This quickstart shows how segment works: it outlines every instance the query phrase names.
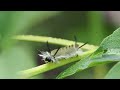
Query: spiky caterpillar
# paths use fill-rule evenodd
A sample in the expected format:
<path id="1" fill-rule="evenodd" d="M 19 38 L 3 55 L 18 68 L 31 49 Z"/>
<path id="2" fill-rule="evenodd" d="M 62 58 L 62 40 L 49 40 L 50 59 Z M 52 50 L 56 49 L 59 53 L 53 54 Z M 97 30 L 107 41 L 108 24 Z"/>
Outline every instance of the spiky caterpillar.
<path id="1" fill-rule="evenodd" d="M 85 45 L 87 43 L 83 44 L 84 45 L 80 46 L 77 44 L 68 46 L 61 48 L 56 49 L 49 52 L 50 51 L 39 51 L 42 53 L 37 55 L 41 56 L 39 57 L 42 57 L 42 61 L 43 60 L 46 62 L 57 62 L 62 59 L 65 59 L 73 57 L 79 54 L 83 53 L 83 50 L 82 52 L 81 47 Z"/>

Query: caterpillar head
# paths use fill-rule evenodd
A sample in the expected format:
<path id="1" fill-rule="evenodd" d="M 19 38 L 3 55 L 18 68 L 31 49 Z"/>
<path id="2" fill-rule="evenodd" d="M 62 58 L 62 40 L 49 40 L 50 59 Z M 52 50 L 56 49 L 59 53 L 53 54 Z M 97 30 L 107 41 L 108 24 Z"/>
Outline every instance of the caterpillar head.
<path id="1" fill-rule="evenodd" d="M 55 62 L 55 58 L 48 52 L 41 52 L 41 54 L 37 54 L 41 57 L 42 57 L 42 61 L 43 59 L 45 63 L 50 62 Z"/>

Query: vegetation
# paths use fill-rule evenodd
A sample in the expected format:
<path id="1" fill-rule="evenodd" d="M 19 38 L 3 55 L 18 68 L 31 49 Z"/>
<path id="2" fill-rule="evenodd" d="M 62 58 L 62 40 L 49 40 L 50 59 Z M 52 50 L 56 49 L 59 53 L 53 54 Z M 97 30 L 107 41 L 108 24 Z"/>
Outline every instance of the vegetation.
<path id="1" fill-rule="evenodd" d="M 48 78 L 61 79 L 68 78 L 66 79 L 73 78 L 79 79 L 84 78 L 108 78 L 112 79 L 116 78 L 120 78 L 120 73 L 119 69 L 120 65 L 119 61 L 120 59 L 120 28 L 116 29 L 116 27 L 105 19 L 105 17 L 102 12 L 98 11 L 82 12 L 70 12 L 40 11 L 28 11 L 16 12 L 18 11 L 8 12 L 9 11 L 3 12 L 1 10 L 0 19 L 0 42 L 1 40 L 0 49 L 0 78 L 33 78 L 41 79 Z M 46 51 L 46 43 L 48 40 L 51 47 L 51 49 L 56 49 L 58 46 L 63 47 L 69 45 L 75 44 L 73 36 L 76 35 L 78 39 L 78 44 L 81 45 L 86 42 L 88 42 L 89 43 L 81 48 L 85 50 L 82 55 L 75 56 L 66 60 L 62 60 L 58 63 L 53 63 L 51 62 L 46 64 L 42 63 L 41 59 L 38 55 L 38 53 L 37 49 Z"/>

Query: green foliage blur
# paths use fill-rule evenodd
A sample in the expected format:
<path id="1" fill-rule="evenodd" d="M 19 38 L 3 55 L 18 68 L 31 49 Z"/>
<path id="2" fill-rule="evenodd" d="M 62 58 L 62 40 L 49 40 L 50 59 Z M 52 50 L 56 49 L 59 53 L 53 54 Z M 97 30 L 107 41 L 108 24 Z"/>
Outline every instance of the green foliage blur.
<path id="1" fill-rule="evenodd" d="M 37 35 L 54 37 L 67 39 L 70 40 L 74 40 L 74 35 L 76 35 L 79 42 L 87 42 L 90 44 L 96 45 L 100 46 L 99 45 L 103 39 L 104 38 L 113 32 L 116 28 L 116 26 L 105 17 L 105 12 L 99 11 L 63 11 L 65 12 L 59 11 L 1 11 L 0 14 L 0 78 L 17 78 L 18 76 L 17 72 L 34 67 L 40 65 L 41 65 L 41 61 L 37 54 L 39 53 L 36 49 L 43 50 L 47 50 L 46 43 L 30 42 L 13 40 L 12 37 L 16 35 Z M 79 79 L 88 78 L 86 79 L 95 78 L 103 78 L 106 73 L 107 73 L 111 66 L 115 65 L 113 64 L 109 64 L 105 65 L 101 65 L 83 71 L 67 78 Z M 67 65 L 47 72 L 34 77 L 33 78 L 41 79 L 45 79 L 54 78 L 62 71 L 66 68 L 70 66 L 71 64 Z M 54 49 L 58 47 L 57 45 L 50 45 L 51 48 Z"/>

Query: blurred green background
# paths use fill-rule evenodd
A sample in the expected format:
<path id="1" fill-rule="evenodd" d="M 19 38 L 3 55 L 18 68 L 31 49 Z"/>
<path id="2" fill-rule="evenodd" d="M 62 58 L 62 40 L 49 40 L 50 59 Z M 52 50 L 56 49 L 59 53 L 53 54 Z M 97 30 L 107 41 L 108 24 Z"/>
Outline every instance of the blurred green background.
<path id="1" fill-rule="evenodd" d="M 86 42 L 86 41 L 90 44 L 96 45 L 100 46 L 99 45 L 103 39 L 104 38 L 109 35 L 116 29 L 119 27 L 120 17 L 119 15 L 120 13 L 119 11 L 114 12 L 112 11 L 0 11 L 0 78 L 17 78 L 17 77 L 16 73 L 19 71 L 31 68 L 42 64 L 40 57 L 36 54 L 40 53 L 36 49 L 43 50 L 47 50 L 46 45 L 45 43 L 32 42 L 24 41 L 17 41 L 10 38 L 16 35 L 37 35 L 54 37 L 66 39 L 70 40 L 74 40 L 74 35 L 76 35 L 79 42 Z M 115 63 L 111 63 L 113 64 L 101 65 L 87 69 L 81 72 L 76 74 L 69 77 L 66 78 L 68 79 L 85 79 L 100 78 L 104 78 L 105 75 L 108 71 Z M 49 79 L 54 78 L 62 71 L 74 63 L 68 65 L 52 70 L 36 76 L 32 78 L 39 79 Z M 58 47 L 57 45 L 50 45 L 51 48 L 54 49 Z"/>

